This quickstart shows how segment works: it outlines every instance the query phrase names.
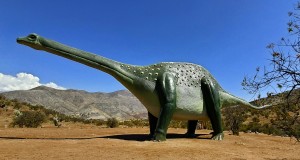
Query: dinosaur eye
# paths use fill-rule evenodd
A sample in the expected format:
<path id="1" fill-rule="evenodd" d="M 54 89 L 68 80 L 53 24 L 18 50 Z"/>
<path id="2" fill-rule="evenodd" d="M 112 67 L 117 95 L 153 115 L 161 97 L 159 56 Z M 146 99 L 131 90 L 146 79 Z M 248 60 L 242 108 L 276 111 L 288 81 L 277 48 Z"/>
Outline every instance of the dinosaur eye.
<path id="1" fill-rule="evenodd" d="M 33 41 L 36 40 L 37 36 L 32 34 L 28 36 L 28 39 Z"/>

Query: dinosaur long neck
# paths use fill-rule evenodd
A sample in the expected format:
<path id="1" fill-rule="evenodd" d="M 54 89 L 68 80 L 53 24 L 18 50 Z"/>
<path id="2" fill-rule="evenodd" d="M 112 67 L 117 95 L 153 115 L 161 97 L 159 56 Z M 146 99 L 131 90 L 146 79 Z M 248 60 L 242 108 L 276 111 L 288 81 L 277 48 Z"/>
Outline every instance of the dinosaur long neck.
<path id="1" fill-rule="evenodd" d="M 120 82 L 127 87 L 127 85 L 128 85 L 132 84 L 133 79 L 132 75 L 121 67 L 121 66 L 126 65 L 128 66 L 128 64 L 123 64 L 119 62 L 111 60 L 101 56 L 87 52 L 74 48 L 70 47 L 54 41 L 45 38 L 39 37 L 39 41 L 42 46 L 42 50 L 52 53 L 57 55 L 86 65 L 102 71 L 107 73 L 113 76 Z"/>

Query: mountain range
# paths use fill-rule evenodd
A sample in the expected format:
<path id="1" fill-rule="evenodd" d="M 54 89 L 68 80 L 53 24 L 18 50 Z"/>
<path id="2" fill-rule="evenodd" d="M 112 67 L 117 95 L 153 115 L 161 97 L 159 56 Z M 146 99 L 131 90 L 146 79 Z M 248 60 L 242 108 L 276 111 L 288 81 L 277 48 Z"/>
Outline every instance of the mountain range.
<path id="1" fill-rule="evenodd" d="M 139 102 L 139 100 L 128 91 L 124 90 L 108 93 L 104 93 L 100 92 L 92 93 L 80 90 L 59 90 L 51 88 L 44 86 L 40 86 L 29 90 L 23 90 L 0 93 L 2 95 L 9 99 L 15 99 L 19 101 L 28 103 L 34 105 L 41 105 L 48 109 L 52 109 L 59 112 L 67 115 L 71 115 L 78 116 L 89 119 L 105 119 L 113 117 L 122 120 L 141 118 L 142 119 L 147 118 L 147 111 L 145 107 Z"/>

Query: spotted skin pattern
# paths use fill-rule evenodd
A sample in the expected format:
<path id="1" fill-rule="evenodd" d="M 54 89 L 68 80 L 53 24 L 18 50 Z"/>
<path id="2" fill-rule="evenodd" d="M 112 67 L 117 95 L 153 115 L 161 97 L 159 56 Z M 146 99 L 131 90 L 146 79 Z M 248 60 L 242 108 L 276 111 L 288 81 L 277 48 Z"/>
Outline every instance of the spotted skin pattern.
<path id="1" fill-rule="evenodd" d="M 221 88 L 211 74 L 204 68 L 202 66 L 190 63 L 178 62 L 162 62 L 164 63 L 153 64 L 155 65 L 143 66 L 136 66 L 124 64 L 120 64 L 120 68 L 137 77 L 140 78 L 145 79 L 143 80 L 153 82 L 157 81 L 158 76 L 159 76 L 166 72 L 173 74 L 176 79 L 176 85 L 178 86 L 193 87 L 201 87 L 201 78 L 205 77 L 206 75 L 210 79 Z"/>

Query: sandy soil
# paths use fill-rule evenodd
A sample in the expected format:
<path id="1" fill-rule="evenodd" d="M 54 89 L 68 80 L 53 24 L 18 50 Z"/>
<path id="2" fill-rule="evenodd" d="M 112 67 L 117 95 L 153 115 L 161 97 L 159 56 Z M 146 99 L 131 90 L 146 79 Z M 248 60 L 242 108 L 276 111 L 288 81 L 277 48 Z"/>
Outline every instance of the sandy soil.
<path id="1" fill-rule="evenodd" d="M 33 159 L 46 160 L 50 159 L 63 160 L 76 159 L 80 160 L 101 159 L 190 159 L 234 159 L 238 160 L 243 159 L 263 159 L 270 160 L 285 159 L 289 160 L 296 159 L 300 160 L 300 144 L 286 137 L 278 137 L 261 134 L 257 134 L 249 133 L 238 136 L 229 135 L 229 133 L 225 131 L 225 140 L 221 141 L 213 141 L 207 138 L 211 136 L 207 134 L 211 131 L 201 130 L 197 131 L 198 137 L 193 139 L 184 138 L 185 129 L 169 129 L 169 134 L 166 142 L 154 142 L 146 140 L 148 131 L 148 128 L 118 128 L 114 129 L 92 127 L 88 128 L 38 128 L 34 129 L 22 128 L 5 128 L 0 129 L 0 159 L 10 160 L 15 159 Z"/>

